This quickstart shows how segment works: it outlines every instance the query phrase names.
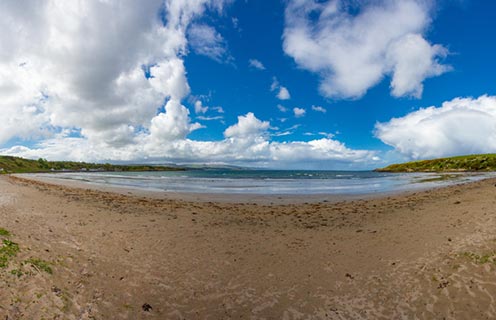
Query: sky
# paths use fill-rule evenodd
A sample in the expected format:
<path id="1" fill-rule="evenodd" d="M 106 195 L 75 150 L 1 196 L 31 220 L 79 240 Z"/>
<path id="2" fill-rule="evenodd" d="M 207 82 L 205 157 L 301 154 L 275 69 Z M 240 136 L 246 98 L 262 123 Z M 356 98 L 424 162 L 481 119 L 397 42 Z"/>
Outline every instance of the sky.
<path id="1" fill-rule="evenodd" d="M 0 3 L 0 154 L 38 159 L 125 163 L 199 163 L 282 169 L 368 170 L 396 162 L 466 154 L 496 152 L 496 43 L 494 39 L 496 2 L 479 0 L 266 0 L 88 0 L 5 0 Z"/>

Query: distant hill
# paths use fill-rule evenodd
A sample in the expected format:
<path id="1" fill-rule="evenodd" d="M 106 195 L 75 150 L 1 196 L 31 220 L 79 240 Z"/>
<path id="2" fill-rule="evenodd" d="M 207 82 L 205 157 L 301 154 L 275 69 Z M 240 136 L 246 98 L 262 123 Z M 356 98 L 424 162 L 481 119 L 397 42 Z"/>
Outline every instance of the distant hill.
<path id="1" fill-rule="evenodd" d="M 33 160 L 10 156 L 0 156 L 0 173 L 23 173 L 71 171 L 124 171 L 128 172 L 133 171 L 180 171 L 185 169 L 178 167 L 161 166 L 149 165 L 115 165 L 107 163 L 103 164 L 81 162 L 63 161 L 48 161 L 44 159 Z"/>
<path id="2" fill-rule="evenodd" d="M 460 156 L 427 160 L 423 160 L 390 165 L 386 167 L 374 170 L 380 172 L 462 172 L 485 171 L 496 171 L 496 154 L 481 154 L 479 155 L 472 155 Z"/>

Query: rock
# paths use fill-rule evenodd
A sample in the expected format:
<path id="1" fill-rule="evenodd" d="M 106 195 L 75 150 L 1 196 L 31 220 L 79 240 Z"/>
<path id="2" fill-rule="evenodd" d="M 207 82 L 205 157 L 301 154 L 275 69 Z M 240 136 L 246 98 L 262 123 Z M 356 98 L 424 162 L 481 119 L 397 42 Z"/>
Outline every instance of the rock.
<path id="1" fill-rule="evenodd" d="M 142 310 L 146 312 L 150 312 L 153 309 L 151 305 L 147 303 L 146 303 L 142 305 Z"/>

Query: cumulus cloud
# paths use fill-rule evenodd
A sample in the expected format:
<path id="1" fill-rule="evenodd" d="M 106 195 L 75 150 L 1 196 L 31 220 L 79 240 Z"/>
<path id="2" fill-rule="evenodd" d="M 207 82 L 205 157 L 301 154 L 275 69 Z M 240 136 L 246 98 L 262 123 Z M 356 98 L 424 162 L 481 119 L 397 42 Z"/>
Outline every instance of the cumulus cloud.
<path id="1" fill-rule="evenodd" d="M 277 95 L 277 98 L 281 100 L 289 100 L 290 98 L 290 94 L 287 88 L 282 86 L 281 86 Z"/>
<path id="2" fill-rule="evenodd" d="M 252 112 L 238 117 L 238 122 L 224 130 L 225 139 L 217 141 L 196 141 L 184 138 L 187 132 L 195 129 L 190 127 L 175 127 L 171 130 L 154 135 L 136 136 L 138 143 L 130 145 L 125 148 L 104 148 L 83 138 L 74 138 L 61 134 L 41 142 L 36 149 L 18 146 L 2 150 L 2 153 L 32 158 L 44 157 L 50 159 L 62 159 L 98 161 L 109 159 L 125 161 L 143 161 L 206 162 L 217 162 L 268 167 L 301 167 L 303 163 L 309 168 L 315 168 L 324 166 L 331 169 L 347 168 L 351 165 L 355 168 L 367 168 L 373 165 L 378 159 L 376 153 L 371 151 L 350 149 L 340 142 L 329 138 L 325 138 L 308 141 L 277 142 L 271 141 L 269 131 L 271 127 L 269 122 L 260 120 Z M 157 123 L 156 130 L 162 130 L 167 127 Z M 162 138 L 161 143 L 149 140 Z M 157 121 L 167 122 L 169 120 L 161 118 Z M 185 117 L 185 114 L 179 114 L 178 117 Z"/>
<path id="3" fill-rule="evenodd" d="M 391 76 L 391 93 L 395 96 L 406 96 L 421 97 L 424 79 L 442 74 L 451 68 L 439 62 L 449 53 L 443 46 L 430 44 L 423 36 L 431 22 L 429 2 L 417 0 L 363 2 L 358 9 L 343 0 L 323 2 L 312 0 L 290 0 L 285 11 L 285 26 L 283 38 L 283 48 L 286 54 L 292 57 L 300 67 L 319 74 L 321 78 L 320 90 L 323 95 L 334 98 L 358 98 L 364 95 L 368 89 L 376 85 L 386 76 Z"/>
<path id="4" fill-rule="evenodd" d="M 0 149 L 0 153 L 35 158 L 43 157 L 54 160 L 158 162 L 168 161 L 185 162 L 230 162 L 266 166 L 277 162 L 298 163 L 304 155 L 306 162 L 315 161 L 353 163 L 364 165 L 373 161 L 374 153 L 366 150 L 354 150 L 335 140 L 324 139 L 307 142 L 275 142 L 270 140 L 270 122 L 260 120 L 250 113 L 239 117 L 237 122 L 226 129 L 222 141 L 196 141 L 189 138 L 190 133 L 204 126 L 191 120 L 189 110 L 181 103 L 190 92 L 183 59 L 188 53 L 188 40 L 203 32 L 208 35 L 205 50 L 214 58 L 227 53 L 217 48 L 223 43 L 217 31 L 197 22 L 204 12 L 221 11 L 226 1 L 216 0 L 153 0 L 142 2 L 119 0 L 71 2 L 60 0 L 35 1 L 29 0 L 21 2 L 8 0 L 0 2 L 0 83 L 0 145 L 14 138 L 29 140 L 28 147 L 23 145 Z M 207 107 L 200 103 L 195 106 L 195 112 L 206 118 Z M 219 107 L 212 107 L 218 113 L 224 111 Z"/>
<path id="5" fill-rule="evenodd" d="M 295 107 L 294 109 L 293 107 L 293 112 L 295 117 L 302 117 L 306 114 L 306 110 L 302 108 Z"/>
<path id="6" fill-rule="evenodd" d="M 496 152 L 496 96 L 482 96 L 476 99 L 470 98 L 458 98 L 445 102 L 439 107 L 432 106 L 415 111 L 399 118 L 394 118 L 384 123 L 377 123 L 375 127 L 375 135 L 385 143 L 394 147 L 396 151 L 412 159 L 421 159 L 457 155 Z"/>
<path id="7" fill-rule="evenodd" d="M 250 59 L 249 62 L 249 66 L 250 66 L 256 69 L 260 70 L 264 70 L 266 69 L 262 62 L 256 59 Z"/>
<path id="8" fill-rule="evenodd" d="M 266 132 L 270 125 L 268 121 L 262 121 L 256 118 L 254 114 L 250 112 L 244 116 L 238 116 L 238 123 L 229 127 L 225 130 L 224 135 L 227 138 L 233 138 L 250 139 L 253 137 L 258 137 L 262 136 Z"/>
<path id="9" fill-rule="evenodd" d="M 0 117 L 1 123 L 12 123 L 24 118 L 23 126 L 11 127 L 2 126 L 0 135 L 2 143 L 14 137 L 28 138 L 43 132 L 42 137 L 59 132 L 64 128 L 78 128 L 84 137 L 97 143 L 134 143 L 136 134 L 144 130 L 150 130 L 154 118 L 163 119 L 164 115 L 157 112 L 166 100 L 174 100 L 174 109 L 185 107 L 176 104 L 190 92 L 181 55 L 185 53 L 186 43 L 185 31 L 189 23 L 209 6 L 219 7 L 221 2 L 198 1 L 191 3 L 183 1 L 148 1 L 144 4 L 129 1 L 81 2 L 76 5 L 65 1 L 52 0 L 42 2 L 32 1 L 27 4 L 14 1 L 2 1 L 0 5 L 1 19 L 0 37 L 5 44 L 0 47 L 0 101 L 2 111 Z M 166 26 L 159 17 L 158 12 L 166 9 Z"/>
<path id="10" fill-rule="evenodd" d="M 202 127 L 199 123 L 190 123 L 189 110 L 180 104 L 180 102 L 175 100 L 169 100 L 165 107 L 166 112 L 159 114 L 151 120 L 150 133 L 150 139 L 155 143 L 167 143 L 171 141 L 185 139 L 187 135 L 193 131 Z"/>
<path id="11" fill-rule="evenodd" d="M 232 58 L 228 53 L 227 46 L 225 41 L 223 37 L 212 27 L 207 25 L 201 24 L 194 24 L 189 28 L 188 33 L 189 43 L 193 49 L 193 51 L 197 54 L 206 56 L 218 62 L 223 62 L 227 60 L 232 60 Z"/>
<path id="12" fill-rule="evenodd" d="M 423 80 L 427 78 L 440 75 L 451 69 L 449 66 L 441 65 L 435 61 L 435 57 L 445 57 L 448 53 L 446 49 L 439 45 L 430 45 L 423 37 L 418 34 L 408 34 L 392 44 L 387 53 L 387 58 L 392 65 L 392 79 L 391 81 L 392 95 L 397 97 L 409 95 L 420 98 L 423 91 Z"/>

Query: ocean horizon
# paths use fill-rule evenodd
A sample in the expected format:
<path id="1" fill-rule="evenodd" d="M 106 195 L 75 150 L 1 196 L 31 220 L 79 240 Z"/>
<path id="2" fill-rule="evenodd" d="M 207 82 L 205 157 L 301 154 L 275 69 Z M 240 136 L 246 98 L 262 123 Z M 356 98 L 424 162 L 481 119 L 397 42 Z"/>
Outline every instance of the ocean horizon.
<path id="1" fill-rule="evenodd" d="M 318 194 L 341 195 L 360 195 L 386 193 L 427 189 L 480 180 L 496 176 L 496 173 L 393 173 L 369 171 L 286 170 L 266 170 L 252 169 L 244 170 L 216 169 L 193 169 L 195 170 L 155 172 L 73 172 L 28 174 L 35 177 L 49 177 L 53 179 L 64 181 L 72 181 L 96 185 L 175 193 L 251 194 L 272 195 L 313 195 Z"/>

